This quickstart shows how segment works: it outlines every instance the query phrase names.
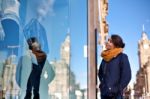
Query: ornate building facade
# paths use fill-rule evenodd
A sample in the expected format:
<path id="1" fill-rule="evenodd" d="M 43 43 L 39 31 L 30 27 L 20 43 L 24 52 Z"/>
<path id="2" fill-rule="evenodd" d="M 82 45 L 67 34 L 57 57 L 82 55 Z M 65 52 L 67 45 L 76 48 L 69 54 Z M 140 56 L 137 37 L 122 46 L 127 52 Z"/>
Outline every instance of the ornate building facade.
<path id="1" fill-rule="evenodd" d="M 145 31 L 144 30 L 143 28 L 142 36 L 138 43 L 138 49 L 139 61 L 140 67 L 136 75 L 136 82 L 134 86 L 134 93 L 135 99 L 143 98 L 145 99 L 149 99 L 150 97 L 150 40 L 149 40 L 147 35 Z"/>
<path id="2" fill-rule="evenodd" d="M 98 5 L 99 11 L 98 9 L 99 13 L 99 24 L 100 30 L 99 28 L 100 37 L 100 41 L 99 39 L 100 44 L 102 47 L 102 49 L 105 49 L 105 44 L 106 38 L 108 34 L 108 29 L 109 31 L 108 24 L 106 18 L 108 14 L 108 0 L 98 0 L 99 7 Z"/>

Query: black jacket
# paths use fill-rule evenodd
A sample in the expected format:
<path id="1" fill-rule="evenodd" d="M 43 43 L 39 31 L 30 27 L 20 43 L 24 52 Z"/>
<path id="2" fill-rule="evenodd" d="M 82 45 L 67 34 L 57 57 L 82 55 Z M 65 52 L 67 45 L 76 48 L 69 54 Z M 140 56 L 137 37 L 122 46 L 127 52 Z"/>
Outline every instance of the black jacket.
<path id="1" fill-rule="evenodd" d="M 127 55 L 123 53 L 119 54 L 116 58 L 115 56 L 111 61 L 107 62 L 104 60 L 102 60 L 98 74 L 98 76 L 100 80 L 101 83 L 99 87 L 100 87 L 101 93 L 103 95 L 120 94 L 122 94 L 123 90 L 128 84 L 131 79 L 131 72 L 130 65 Z"/>

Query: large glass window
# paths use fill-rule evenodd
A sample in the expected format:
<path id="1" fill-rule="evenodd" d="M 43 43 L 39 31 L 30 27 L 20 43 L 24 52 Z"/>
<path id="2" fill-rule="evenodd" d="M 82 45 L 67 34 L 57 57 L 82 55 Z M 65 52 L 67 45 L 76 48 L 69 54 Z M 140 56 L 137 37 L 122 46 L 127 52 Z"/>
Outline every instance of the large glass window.
<path id="1" fill-rule="evenodd" d="M 39 95 L 41 99 L 87 99 L 87 0 L 38 0 L 2 0 L 0 3 L 1 7 L 0 8 L 0 98 L 4 97 L 7 99 L 24 99 L 28 92 L 31 92 L 33 98 L 38 91 L 38 83 L 39 85 Z M 46 59 L 42 58 L 46 56 Z"/>

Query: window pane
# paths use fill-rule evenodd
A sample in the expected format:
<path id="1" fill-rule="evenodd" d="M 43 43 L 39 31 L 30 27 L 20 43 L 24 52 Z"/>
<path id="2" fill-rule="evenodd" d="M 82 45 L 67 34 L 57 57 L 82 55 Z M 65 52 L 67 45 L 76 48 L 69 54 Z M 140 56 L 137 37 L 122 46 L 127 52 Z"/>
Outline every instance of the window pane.
<path id="1" fill-rule="evenodd" d="M 0 66 L 0 98 L 4 97 L 8 99 L 24 99 L 25 96 L 30 97 L 32 93 L 32 97 L 38 97 L 38 89 L 39 91 L 39 95 L 41 99 L 87 99 L 87 0 L 80 1 L 74 0 L 2 0 L 0 3 Z M 82 10 L 79 8 L 82 7 Z"/>

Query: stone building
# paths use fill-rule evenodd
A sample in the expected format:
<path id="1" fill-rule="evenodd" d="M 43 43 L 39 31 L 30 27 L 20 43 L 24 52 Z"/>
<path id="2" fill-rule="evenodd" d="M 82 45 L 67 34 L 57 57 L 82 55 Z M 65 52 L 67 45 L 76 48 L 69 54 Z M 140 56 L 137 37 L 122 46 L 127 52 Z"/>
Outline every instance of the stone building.
<path id="1" fill-rule="evenodd" d="M 139 62 L 139 66 L 140 66 L 138 71 L 136 75 L 136 82 L 134 86 L 135 93 L 134 91 L 134 93 L 135 99 L 143 98 L 145 99 L 149 99 L 150 97 L 149 98 L 150 94 L 150 40 L 149 40 L 147 35 L 145 31 L 144 30 L 144 26 L 143 29 L 142 36 L 138 43 L 138 48 Z"/>

